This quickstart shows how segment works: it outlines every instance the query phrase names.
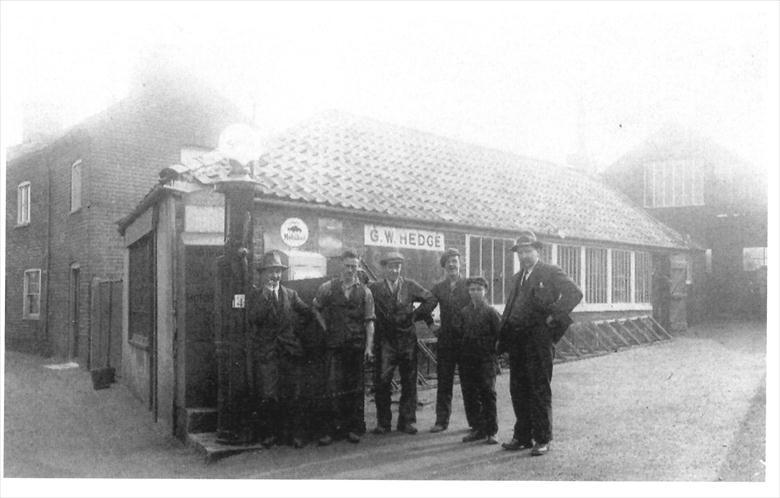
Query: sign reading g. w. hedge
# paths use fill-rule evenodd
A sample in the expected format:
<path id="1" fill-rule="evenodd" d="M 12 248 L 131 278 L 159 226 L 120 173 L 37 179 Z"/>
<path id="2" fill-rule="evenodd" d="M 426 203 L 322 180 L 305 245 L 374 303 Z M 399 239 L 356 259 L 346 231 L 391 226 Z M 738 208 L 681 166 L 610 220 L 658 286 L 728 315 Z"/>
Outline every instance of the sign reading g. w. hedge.
<path id="1" fill-rule="evenodd" d="M 403 228 L 378 226 L 374 225 L 364 225 L 364 243 L 368 246 L 380 246 L 435 251 L 440 252 L 444 250 L 445 239 L 443 233 L 423 230 Z"/>

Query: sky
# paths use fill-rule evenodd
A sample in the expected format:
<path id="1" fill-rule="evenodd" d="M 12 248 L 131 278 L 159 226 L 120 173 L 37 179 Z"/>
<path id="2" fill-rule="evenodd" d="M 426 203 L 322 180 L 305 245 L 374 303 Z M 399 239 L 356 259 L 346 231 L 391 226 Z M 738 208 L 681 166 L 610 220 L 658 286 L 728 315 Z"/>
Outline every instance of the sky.
<path id="1" fill-rule="evenodd" d="M 778 112 L 772 105 L 778 14 L 777 2 L 629 2 L 365 3 L 135 2 L 129 3 L 3 2 L 3 131 L 7 145 L 21 141 L 23 111 L 28 102 L 46 102 L 57 107 L 65 125 L 73 124 L 113 103 L 127 93 L 133 72 L 149 51 L 163 49 L 247 112 L 264 134 L 278 132 L 323 110 L 335 109 L 562 164 L 573 154 L 584 154 L 599 168 L 609 164 L 663 126 L 674 122 L 706 136 L 758 166 L 769 162 L 768 148 L 777 147 L 765 131 Z"/>

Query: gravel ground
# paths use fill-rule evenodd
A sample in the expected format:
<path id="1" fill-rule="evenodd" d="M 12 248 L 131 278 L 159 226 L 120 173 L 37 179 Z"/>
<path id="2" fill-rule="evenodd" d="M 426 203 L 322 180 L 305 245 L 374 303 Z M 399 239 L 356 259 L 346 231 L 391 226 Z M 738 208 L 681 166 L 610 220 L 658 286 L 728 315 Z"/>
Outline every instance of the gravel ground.
<path id="1" fill-rule="evenodd" d="M 460 396 L 455 394 L 453 419 L 449 431 L 436 435 L 426 432 L 435 419 L 432 403 L 418 410 L 418 436 L 395 433 L 382 437 L 367 435 L 358 446 L 340 442 L 324 449 L 310 446 L 300 451 L 285 447 L 234 456 L 206 466 L 201 456 L 169 436 L 149 420 L 149 413 L 123 386 L 115 385 L 109 390 L 93 391 L 88 373 L 78 369 L 54 371 L 42 368 L 43 359 L 12 352 L 6 352 L 4 436 L 4 472 L 6 477 L 126 477 L 386 479 L 441 479 L 650 481 L 763 480 L 761 462 L 764 458 L 765 350 L 765 326 L 754 322 L 699 326 L 672 341 L 589 359 L 556 365 L 553 383 L 554 439 L 551 452 L 543 458 L 530 458 L 527 453 L 510 453 L 493 446 L 460 443 L 465 423 Z M 513 420 L 506 373 L 498 378 L 499 440 L 510 439 Z M 368 404 L 368 427 L 374 426 L 373 405 Z M 430 402 L 435 392 L 426 390 L 421 397 Z"/>

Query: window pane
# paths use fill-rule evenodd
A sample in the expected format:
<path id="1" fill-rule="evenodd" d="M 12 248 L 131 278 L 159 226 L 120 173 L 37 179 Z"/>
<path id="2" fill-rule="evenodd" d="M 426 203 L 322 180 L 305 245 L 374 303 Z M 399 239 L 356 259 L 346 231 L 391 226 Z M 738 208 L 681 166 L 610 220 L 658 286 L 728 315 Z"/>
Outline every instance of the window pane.
<path id="1" fill-rule="evenodd" d="M 35 271 L 27 272 L 28 282 L 28 293 L 32 294 L 36 294 L 40 291 L 39 287 L 40 285 L 39 272 Z"/>
<path id="2" fill-rule="evenodd" d="M 539 257 L 542 262 L 547 263 L 551 263 L 551 245 L 549 244 L 545 244 L 539 252 Z"/>
<path id="3" fill-rule="evenodd" d="M 684 163 L 680 162 L 676 162 L 673 166 L 673 177 L 674 191 L 673 206 L 681 206 L 686 205 L 684 200 L 683 187 L 685 181 L 684 172 L 685 174 Z"/>
<path id="4" fill-rule="evenodd" d="M 481 257 L 481 238 L 479 237 L 469 236 L 469 266 L 468 270 L 469 276 L 475 276 L 481 274 L 481 263 L 480 265 Z"/>
<path id="5" fill-rule="evenodd" d="M 504 283 L 504 296 L 508 297 L 511 290 L 511 284 L 512 280 L 511 278 L 514 273 L 514 263 L 515 253 L 511 251 L 511 247 L 515 244 L 513 241 L 506 240 L 503 241 L 505 253 L 504 266 L 504 270 L 506 277 Z"/>
<path id="6" fill-rule="evenodd" d="M 760 247 L 747 247 L 743 249 L 743 271 L 754 271 L 762 267 L 767 265 L 766 248 Z"/>
<path id="7" fill-rule="evenodd" d="M 491 290 L 494 304 L 503 304 L 504 302 L 503 288 L 504 270 L 504 264 L 503 241 L 500 239 L 493 239 L 493 267 L 494 271 L 493 280 L 491 284 Z"/>
<path id="8" fill-rule="evenodd" d="M 639 303 L 650 303 L 651 272 L 651 263 L 650 254 L 645 252 L 637 252 L 635 258 L 635 272 L 636 292 L 635 301 Z"/>
<path id="9" fill-rule="evenodd" d="M 81 163 L 79 162 L 72 166 L 71 177 L 71 212 L 81 207 Z"/>
<path id="10" fill-rule="evenodd" d="M 557 249 L 558 255 L 558 264 L 563 270 L 567 274 L 580 286 L 582 285 L 581 281 L 581 272 L 580 249 L 579 247 L 559 245 Z"/>
<path id="11" fill-rule="evenodd" d="M 492 245 L 492 239 L 482 238 L 482 257 L 481 261 L 482 275 L 491 285 L 493 281 L 492 262 L 492 254 L 493 250 Z M 487 296 L 488 302 L 493 303 L 492 296 L 492 284 L 491 287 L 488 291 Z"/>
<path id="12" fill-rule="evenodd" d="M 607 303 L 607 249 L 586 248 L 586 300 L 590 303 Z"/>
<path id="13" fill-rule="evenodd" d="M 630 252 L 619 250 L 612 250 L 612 303 L 621 303 L 630 302 Z"/>

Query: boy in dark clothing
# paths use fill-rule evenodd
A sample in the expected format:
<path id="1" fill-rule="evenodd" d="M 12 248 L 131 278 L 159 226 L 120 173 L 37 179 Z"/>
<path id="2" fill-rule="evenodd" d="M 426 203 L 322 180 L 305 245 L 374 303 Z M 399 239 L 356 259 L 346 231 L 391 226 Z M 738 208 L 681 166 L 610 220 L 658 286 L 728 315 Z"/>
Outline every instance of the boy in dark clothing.
<path id="1" fill-rule="evenodd" d="M 495 384 L 496 378 L 496 348 L 500 327 L 500 314 L 484 300 L 489 283 L 482 277 L 470 277 L 467 282 L 471 303 L 460 310 L 459 325 L 463 339 L 460 366 L 460 380 L 463 388 L 464 404 L 475 406 L 476 418 L 472 432 L 463 438 L 463 442 L 470 442 L 484 439 L 486 444 L 497 444 L 495 437 L 498 430 L 497 421 L 496 396 Z"/>

